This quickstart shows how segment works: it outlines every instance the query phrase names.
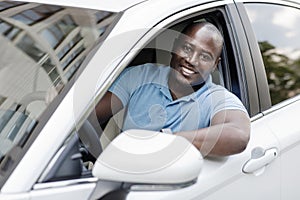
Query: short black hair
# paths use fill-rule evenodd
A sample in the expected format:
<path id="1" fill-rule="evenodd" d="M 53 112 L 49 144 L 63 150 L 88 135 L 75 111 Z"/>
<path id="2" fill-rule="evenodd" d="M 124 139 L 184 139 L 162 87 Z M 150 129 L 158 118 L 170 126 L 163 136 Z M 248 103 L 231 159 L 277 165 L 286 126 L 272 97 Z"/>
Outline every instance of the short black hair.
<path id="1" fill-rule="evenodd" d="M 222 34 L 217 27 L 213 24 L 209 22 L 202 20 L 200 21 L 198 21 L 187 24 L 181 32 L 183 34 L 188 35 L 189 32 L 195 27 L 204 27 L 209 31 L 211 32 L 214 39 L 220 47 L 222 49 L 224 41 L 223 35 Z"/>

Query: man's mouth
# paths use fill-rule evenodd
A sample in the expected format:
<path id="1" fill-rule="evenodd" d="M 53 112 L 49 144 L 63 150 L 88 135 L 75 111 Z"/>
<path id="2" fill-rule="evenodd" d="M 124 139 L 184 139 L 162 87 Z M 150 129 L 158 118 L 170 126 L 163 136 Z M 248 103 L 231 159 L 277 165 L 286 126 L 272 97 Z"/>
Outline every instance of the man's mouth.
<path id="1" fill-rule="evenodd" d="M 181 65 L 181 71 L 184 76 L 190 76 L 196 73 L 196 72 L 186 67 Z"/>

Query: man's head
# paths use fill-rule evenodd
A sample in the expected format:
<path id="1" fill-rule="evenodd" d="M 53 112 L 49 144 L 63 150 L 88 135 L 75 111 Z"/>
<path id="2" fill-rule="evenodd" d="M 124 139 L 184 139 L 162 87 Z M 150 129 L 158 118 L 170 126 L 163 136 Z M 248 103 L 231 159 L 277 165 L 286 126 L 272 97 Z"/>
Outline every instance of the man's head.
<path id="1" fill-rule="evenodd" d="M 170 73 L 171 78 L 175 78 L 177 82 L 194 86 L 202 83 L 207 80 L 210 73 L 215 70 L 219 62 L 223 44 L 223 39 L 222 35 L 216 27 L 212 24 L 208 22 L 199 22 L 197 23 L 189 24 L 175 41 L 170 64 L 173 69 L 171 75 Z"/>

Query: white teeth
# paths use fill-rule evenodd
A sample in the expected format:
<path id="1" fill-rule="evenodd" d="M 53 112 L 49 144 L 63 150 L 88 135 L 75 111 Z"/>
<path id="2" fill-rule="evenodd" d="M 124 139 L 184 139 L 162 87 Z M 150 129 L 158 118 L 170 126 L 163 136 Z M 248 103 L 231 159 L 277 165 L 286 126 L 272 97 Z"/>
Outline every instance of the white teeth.
<path id="1" fill-rule="evenodd" d="M 195 72 L 191 70 L 184 67 L 182 67 L 182 71 L 184 75 L 188 75 L 187 76 L 195 73 Z"/>

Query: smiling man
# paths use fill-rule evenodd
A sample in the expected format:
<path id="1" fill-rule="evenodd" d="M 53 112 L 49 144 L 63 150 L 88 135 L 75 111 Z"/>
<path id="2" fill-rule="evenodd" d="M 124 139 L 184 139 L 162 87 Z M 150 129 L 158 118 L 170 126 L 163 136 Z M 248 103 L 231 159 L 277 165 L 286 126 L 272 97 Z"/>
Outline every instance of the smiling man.
<path id="1" fill-rule="evenodd" d="M 249 139 L 250 131 L 250 121 L 246 110 L 241 102 L 238 98 L 223 87 L 213 84 L 210 75 L 216 68 L 220 59 L 223 43 L 223 38 L 220 32 L 213 24 L 206 22 L 191 23 L 183 30 L 181 35 L 175 40 L 171 58 L 170 67 L 166 66 L 157 66 L 154 64 L 146 64 L 128 68 L 121 74 L 98 104 L 96 108 L 97 117 L 100 123 L 104 122 L 121 109 L 126 108 L 122 130 L 135 129 L 142 129 L 158 131 L 163 130 L 168 130 L 174 134 L 184 137 L 196 146 L 204 156 L 209 155 L 218 156 L 235 154 L 243 151 L 246 147 Z"/>
<path id="2" fill-rule="evenodd" d="M 220 55 L 222 50 L 223 42 L 223 37 L 215 26 L 211 24 L 206 22 L 202 22 L 189 25 L 184 29 L 178 39 L 175 40 L 174 48 L 172 53 L 172 57 L 170 65 L 174 70 L 170 72 L 169 82 L 169 86 L 172 93 L 177 93 L 177 97 L 185 96 L 192 92 L 190 87 L 196 87 L 192 90 L 196 90 L 202 86 L 209 77 L 209 76 L 216 68 L 220 59 Z"/>

